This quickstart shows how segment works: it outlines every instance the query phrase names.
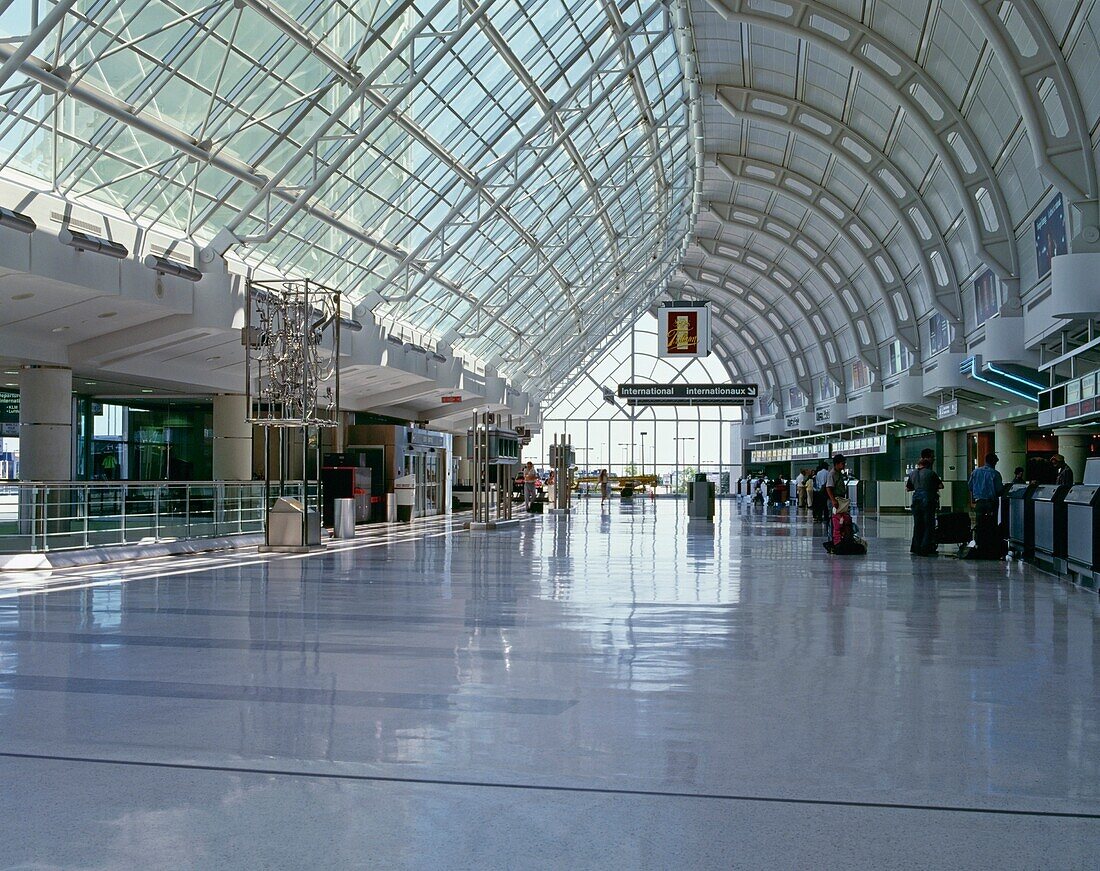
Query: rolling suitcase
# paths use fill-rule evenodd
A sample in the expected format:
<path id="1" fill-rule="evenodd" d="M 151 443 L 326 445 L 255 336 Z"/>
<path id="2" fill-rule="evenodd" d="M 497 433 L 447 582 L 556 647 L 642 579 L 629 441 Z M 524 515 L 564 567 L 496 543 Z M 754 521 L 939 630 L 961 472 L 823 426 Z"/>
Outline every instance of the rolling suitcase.
<path id="1" fill-rule="evenodd" d="M 968 512 L 944 512 L 937 515 L 935 537 L 937 544 L 947 544 L 966 545 L 972 540 L 972 533 L 970 516 Z"/>

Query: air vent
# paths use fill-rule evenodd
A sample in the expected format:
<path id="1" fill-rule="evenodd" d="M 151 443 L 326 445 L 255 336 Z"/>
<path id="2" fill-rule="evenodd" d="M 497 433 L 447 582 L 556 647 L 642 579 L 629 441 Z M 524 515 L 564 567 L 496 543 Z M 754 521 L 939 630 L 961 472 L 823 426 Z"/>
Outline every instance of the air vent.
<path id="1" fill-rule="evenodd" d="M 100 224 L 66 216 L 63 212 L 52 212 L 50 217 L 52 221 L 69 227 L 70 228 L 80 230 L 98 235 L 102 233 L 102 228 Z"/>

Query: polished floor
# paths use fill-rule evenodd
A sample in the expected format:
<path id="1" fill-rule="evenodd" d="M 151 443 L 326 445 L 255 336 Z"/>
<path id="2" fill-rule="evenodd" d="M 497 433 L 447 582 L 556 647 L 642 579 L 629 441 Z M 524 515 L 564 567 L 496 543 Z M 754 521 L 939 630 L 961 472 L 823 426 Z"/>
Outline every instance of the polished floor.
<path id="1" fill-rule="evenodd" d="M 811 522 L 725 502 L 713 526 L 688 523 L 682 502 L 636 500 L 634 504 L 582 501 L 571 519 L 535 518 L 506 531 L 468 534 L 443 519 L 369 533 L 310 557 L 223 553 L 0 578 L 0 868 L 59 868 L 571 868 L 1097 868 L 1100 847 L 1100 607 L 1096 598 L 1021 564 L 911 558 L 905 517 L 861 521 L 872 548 L 866 558 L 828 557 Z"/>

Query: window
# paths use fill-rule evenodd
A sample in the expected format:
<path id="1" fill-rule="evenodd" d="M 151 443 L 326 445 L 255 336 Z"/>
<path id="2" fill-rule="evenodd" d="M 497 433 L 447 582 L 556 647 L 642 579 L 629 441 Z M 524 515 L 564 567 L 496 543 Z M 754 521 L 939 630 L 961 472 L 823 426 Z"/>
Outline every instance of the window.
<path id="1" fill-rule="evenodd" d="M 853 362 L 850 368 L 850 377 L 851 383 L 849 388 L 853 391 L 858 391 L 870 387 L 872 380 L 872 375 L 869 367 L 862 360 L 858 360 Z"/>
<path id="2" fill-rule="evenodd" d="M 888 375 L 896 375 L 906 371 L 913 365 L 913 353 L 899 341 L 894 340 L 884 351 L 885 361 L 884 369 Z"/>
<path id="3" fill-rule="evenodd" d="M 793 410 L 805 408 L 807 404 L 805 393 L 799 388 L 795 387 L 788 388 L 788 408 Z"/>

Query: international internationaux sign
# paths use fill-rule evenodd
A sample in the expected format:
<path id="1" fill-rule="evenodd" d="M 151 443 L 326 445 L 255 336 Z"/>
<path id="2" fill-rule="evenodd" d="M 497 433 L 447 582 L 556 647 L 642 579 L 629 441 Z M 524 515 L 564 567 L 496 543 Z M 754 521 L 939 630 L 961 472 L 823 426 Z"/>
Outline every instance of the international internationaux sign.
<path id="1" fill-rule="evenodd" d="M 618 385 L 617 396 L 631 405 L 730 405 L 745 406 L 753 404 L 758 397 L 758 384 L 688 384 L 684 383 L 670 384 L 625 383 Z"/>
<path id="2" fill-rule="evenodd" d="M 710 313 L 705 303 L 686 302 L 662 306 L 657 310 L 658 320 L 658 356 L 664 358 L 699 358 L 708 356 L 710 352 Z"/>

